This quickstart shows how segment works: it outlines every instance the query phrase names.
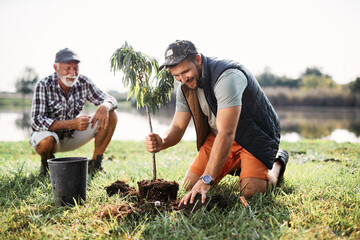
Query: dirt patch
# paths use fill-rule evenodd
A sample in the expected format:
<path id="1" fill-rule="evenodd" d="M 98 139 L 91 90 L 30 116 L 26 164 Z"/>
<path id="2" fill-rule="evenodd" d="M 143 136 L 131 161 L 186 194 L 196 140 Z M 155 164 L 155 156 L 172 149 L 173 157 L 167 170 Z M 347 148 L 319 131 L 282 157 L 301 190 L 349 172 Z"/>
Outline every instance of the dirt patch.
<path id="1" fill-rule="evenodd" d="M 149 201 L 155 201 L 166 202 L 172 200 L 176 200 L 177 194 L 179 188 L 179 184 L 177 182 L 173 181 L 166 181 L 162 179 L 158 179 L 154 180 L 144 180 L 137 182 L 139 190 L 139 199 L 146 199 Z"/>
<path id="2" fill-rule="evenodd" d="M 110 185 L 105 187 L 105 189 L 109 197 L 113 196 L 114 194 L 118 194 L 121 196 L 119 197 L 124 197 L 128 195 L 133 196 L 137 196 L 138 194 L 135 188 L 130 186 L 124 182 L 119 180 L 116 181 Z"/>
<path id="3" fill-rule="evenodd" d="M 118 193 L 120 197 L 128 196 L 132 198 L 128 199 L 134 202 L 114 205 L 108 205 L 102 208 L 99 213 L 100 217 L 123 219 L 133 215 L 156 214 L 160 211 L 182 211 L 187 214 L 190 214 L 195 212 L 202 208 L 204 208 L 209 211 L 214 208 L 224 209 L 231 205 L 230 199 L 222 195 L 218 195 L 207 197 L 205 204 L 201 203 L 201 195 L 196 196 L 193 204 L 182 205 L 178 207 L 180 200 L 176 199 L 178 188 L 178 184 L 175 182 L 169 182 L 162 179 L 158 179 L 154 180 L 145 180 L 138 182 L 139 192 L 137 192 L 135 188 L 131 187 L 122 181 L 118 180 L 110 185 L 105 187 L 107 194 L 111 196 Z M 174 189 L 176 189 L 176 193 L 174 193 Z"/>

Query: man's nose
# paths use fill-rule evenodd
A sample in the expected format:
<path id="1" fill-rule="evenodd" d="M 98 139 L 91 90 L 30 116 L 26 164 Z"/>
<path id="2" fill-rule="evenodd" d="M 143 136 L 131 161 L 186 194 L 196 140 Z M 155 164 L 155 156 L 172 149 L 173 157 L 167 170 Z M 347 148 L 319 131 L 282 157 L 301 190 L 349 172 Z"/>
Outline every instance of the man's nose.
<path id="1" fill-rule="evenodd" d="M 187 79 L 186 78 L 182 73 L 179 77 L 180 82 L 185 83 Z"/>
<path id="2" fill-rule="evenodd" d="M 78 72 L 74 69 L 70 69 L 69 72 L 70 70 L 70 75 L 72 76 L 76 76 L 76 72 Z"/>

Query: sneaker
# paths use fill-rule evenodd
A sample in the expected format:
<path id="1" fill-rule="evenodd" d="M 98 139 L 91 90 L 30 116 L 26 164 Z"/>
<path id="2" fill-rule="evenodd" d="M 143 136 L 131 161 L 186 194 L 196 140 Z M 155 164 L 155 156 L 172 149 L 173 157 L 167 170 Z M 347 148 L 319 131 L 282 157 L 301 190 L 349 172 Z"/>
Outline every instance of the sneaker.
<path id="1" fill-rule="evenodd" d="M 102 161 L 104 157 L 104 154 L 100 155 L 97 155 L 95 159 L 90 160 L 88 164 L 88 173 L 90 174 L 94 174 L 100 171 L 101 171 L 105 172 L 103 167 L 102 165 Z"/>
<path id="2" fill-rule="evenodd" d="M 55 158 L 55 157 L 52 153 L 49 158 L 45 158 L 41 157 L 41 164 L 40 171 L 40 175 L 45 176 L 47 175 L 49 170 L 48 165 L 48 164 L 47 160 L 50 159 Z"/>
<path id="3" fill-rule="evenodd" d="M 277 184 L 281 183 L 283 181 L 284 173 L 286 168 L 287 162 L 288 164 L 289 155 L 287 151 L 280 149 L 279 149 L 276 156 L 275 161 L 275 162 L 278 161 L 281 165 L 280 173 L 279 174 Z"/>

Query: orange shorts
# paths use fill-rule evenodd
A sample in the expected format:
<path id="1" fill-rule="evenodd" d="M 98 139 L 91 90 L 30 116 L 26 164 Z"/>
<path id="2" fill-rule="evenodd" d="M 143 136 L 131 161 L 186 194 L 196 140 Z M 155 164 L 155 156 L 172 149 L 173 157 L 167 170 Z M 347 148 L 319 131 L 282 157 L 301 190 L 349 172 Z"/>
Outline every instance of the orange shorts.
<path id="1" fill-rule="evenodd" d="M 269 170 L 263 163 L 242 147 L 234 141 L 229 155 L 224 165 L 219 174 L 213 182 L 218 183 L 226 174 L 235 170 L 240 171 L 240 182 L 243 178 L 252 177 L 269 180 Z M 196 157 L 190 166 L 190 171 L 200 176 L 202 175 L 205 169 L 210 156 L 210 154 L 216 135 L 211 131 L 207 138 L 205 142 L 201 147 Z"/>

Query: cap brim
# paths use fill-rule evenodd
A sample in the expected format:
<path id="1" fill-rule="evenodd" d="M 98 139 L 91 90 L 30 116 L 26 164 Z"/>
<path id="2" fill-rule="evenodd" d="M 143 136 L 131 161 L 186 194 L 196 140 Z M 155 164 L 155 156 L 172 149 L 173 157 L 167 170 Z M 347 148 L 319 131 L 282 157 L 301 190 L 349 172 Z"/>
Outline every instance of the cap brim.
<path id="1" fill-rule="evenodd" d="M 185 57 L 181 57 L 176 59 L 172 58 L 167 59 L 159 68 L 160 71 L 162 68 L 175 65 L 183 61 L 186 57 L 185 55 Z"/>
<path id="2" fill-rule="evenodd" d="M 72 59 L 70 60 L 65 63 L 69 62 L 74 61 L 79 63 L 81 61 L 77 59 Z"/>
<path id="3" fill-rule="evenodd" d="M 171 60 L 166 60 L 161 66 L 160 64 L 159 70 L 162 70 L 163 68 L 168 66 L 170 61 Z"/>

